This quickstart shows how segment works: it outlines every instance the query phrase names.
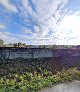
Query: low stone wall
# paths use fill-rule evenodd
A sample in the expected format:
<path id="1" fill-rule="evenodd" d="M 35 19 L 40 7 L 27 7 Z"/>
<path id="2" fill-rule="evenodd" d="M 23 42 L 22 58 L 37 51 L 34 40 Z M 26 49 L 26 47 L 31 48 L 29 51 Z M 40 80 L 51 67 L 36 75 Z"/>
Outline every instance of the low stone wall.
<path id="1" fill-rule="evenodd" d="M 31 48 L 0 48 L 0 73 L 3 74 L 1 73 L 17 72 L 22 72 L 29 71 L 28 69 L 38 70 L 39 67 L 41 67 L 49 70 L 54 73 L 56 72 L 54 71 L 59 71 L 63 69 L 66 69 L 72 67 L 78 67 L 76 68 L 80 69 L 80 49 L 59 49 L 43 48 L 33 48 L 35 49 Z"/>
<path id="2" fill-rule="evenodd" d="M 25 59 L 32 58 L 38 58 L 51 57 L 53 56 L 52 51 L 51 49 L 46 49 L 40 48 L 42 49 L 36 48 L 0 48 L 0 59 L 5 60 L 6 59 L 10 59 L 21 58 Z"/>
<path id="3" fill-rule="evenodd" d="M 0 59 L 4 60 L 7 59 L 12 59 L 21 58 L 26 59 L 31 58 L 29 59 L 33 58 L 31 59 L 36 58 L 49 58 L 56 57 L 60 57 L 64 59 L 67 57 L 80 57 L 80 49 L 58 49 L 44 48 L 8 48 L 2 47 L 4 48 L 0 48 Z"/>

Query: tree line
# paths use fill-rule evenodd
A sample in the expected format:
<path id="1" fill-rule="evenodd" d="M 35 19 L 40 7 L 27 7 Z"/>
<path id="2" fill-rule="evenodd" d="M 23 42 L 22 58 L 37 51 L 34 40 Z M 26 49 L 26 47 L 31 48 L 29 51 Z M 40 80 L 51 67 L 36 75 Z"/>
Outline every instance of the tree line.
<path id="1" fill-rule="evenodd" d="M 13 43 L 5 44 L 4 40 L 0 39 L 0 47 L 26 47 L 26 43 L 19 42 L 17 43 Z"/>
<path id="2" fill-rule="evenodd" d="M 55 45 L 57 44 L 51 45 L 36 45 L 38 46 L 34 45 L 26 45 L 26 43 L 19 42 L 17 43 L 13 43 L 5 44 L 4 40 L 0 39 L 0 47 L 21 47 L 34 48 L 51 48 L 58 49 L 62 49 L 75 48 L 80 48 L 80 45 L 76 46 L 72 45 Z"/>

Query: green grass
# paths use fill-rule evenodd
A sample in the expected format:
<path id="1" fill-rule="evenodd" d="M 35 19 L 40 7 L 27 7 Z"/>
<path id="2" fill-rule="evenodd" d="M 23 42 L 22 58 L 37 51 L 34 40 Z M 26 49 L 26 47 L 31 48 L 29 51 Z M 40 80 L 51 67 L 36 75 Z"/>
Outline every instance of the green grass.
<path id="1" fill-rule="evenodd" d="M 58 73 L 54 75 L 52 74 L 47 70 L 44 71 L 44 74 L 41 74 L 40 72 L 40 74 L 36 72 L 35 72 L 34 76 L 31 72 L 29 72 L 22 74 L 16 74 L 18 73 L 6 75 L 2 77 L 0 77 L 0 92 L 37 92 L 42 89 L 46 87 L 50 87 L 58 83 L 66 82 L 76 80 L 80 80 L 80 71 L 75 68 L 71 68 L 65 71 L 66 70 L 64 70 L 60 72 L 56 72 Z"/>

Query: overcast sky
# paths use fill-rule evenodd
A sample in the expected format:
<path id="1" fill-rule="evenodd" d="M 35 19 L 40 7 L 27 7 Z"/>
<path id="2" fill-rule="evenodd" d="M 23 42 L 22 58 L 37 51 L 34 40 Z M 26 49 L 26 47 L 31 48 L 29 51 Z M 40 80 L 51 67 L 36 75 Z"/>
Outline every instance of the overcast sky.
<path id="1" fill-rule="evenodd" d="M 24 42 L 28 44 L 42 44 L 46 45 L 50 44 L 69 45 L 75 44 L 74 45 L 80 44 L 80 0 L 0 0 L 0 39 L 2 39 L 6 42 L 9 43 L 20 42 Z"/>

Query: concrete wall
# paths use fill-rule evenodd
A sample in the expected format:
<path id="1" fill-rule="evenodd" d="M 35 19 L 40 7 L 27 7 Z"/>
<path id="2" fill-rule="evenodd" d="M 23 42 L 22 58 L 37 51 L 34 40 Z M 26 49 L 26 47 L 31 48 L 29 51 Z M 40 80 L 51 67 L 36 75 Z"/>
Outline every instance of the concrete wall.
<path id="1" fill-rule="evenodd" d="M 37 66 L 37 68 L 40 67 L 45 66 L 45 67 L 53 72 L 53 73 L 58 70 L 66 69 L 72 67 L 78 67 L 76 68 L 80 69 L 80 49 L 58 49 L 42 48 L 30 48 L 32 49 L 28 48 L 0 48 L 0 72 L 1 74 L 6 73 L 4 74 L 11 72 L 15 71 L 18 72 L 25 71 L 26 68 L 26 71 L 28 67 L 30 67 L 36 69 Z M 22 70 L 19 69 L 23 68 L 22 69 Z"/>
<path id="2" fill-rule="evenodd" d="M 32 49 L 26 48 L 0 48 L 0 59 L 8 59 L 21 58 L 27 59 L 30 58 L 39 58 L 48 57 L 52 57 L 53 56 L 52 51 L 51 49 L 42 49 L 36 48 Z"/>
<path id="3" fill-rule="evenodd" d="M 0 59 L 12 59 L 21 58 L 26 59 L 31 58 L 29 59 L 34 58 L 42 58 L 47 57 L 45 58 L 50 57 L 48 58 L 52 57 L 50 58 L 55 57 L 60 57 L 64 59 L 67 57 L 80 57 L 80 49 L 58 49 L 44 48 L 0 48 Z"/>

